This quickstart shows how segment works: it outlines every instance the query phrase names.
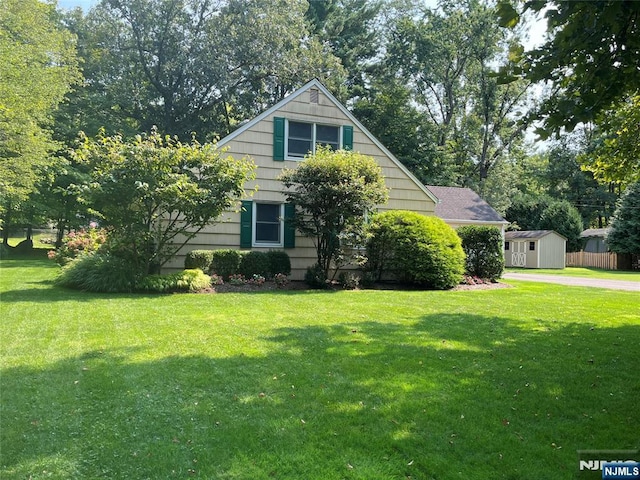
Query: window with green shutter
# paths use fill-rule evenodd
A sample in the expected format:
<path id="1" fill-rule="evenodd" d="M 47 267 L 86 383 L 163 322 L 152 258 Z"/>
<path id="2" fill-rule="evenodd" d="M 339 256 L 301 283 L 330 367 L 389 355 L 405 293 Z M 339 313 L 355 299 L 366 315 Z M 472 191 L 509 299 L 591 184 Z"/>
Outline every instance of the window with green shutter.
<path id="1" fill-rule="evenodd" d="M 314 153 L 317 145 L 329 146 L 333 150 L 341 149 L 353 150 L 353 126 L 348 125 L 342 126 L 330 125 L 290 120 L 279 117 L 274 117 L 274 130 L 273 159 L 277 161 L 287 160 L 300 160 L 310 153 Z"/>
<path id="2" fill-rule="evenodd" d="M 295 248 L 295 228 L 292 222 L 295 210 L 294 206 L 290 204 L 280 204 L 271 202 L 243 201 L 240 222 L 240 248 L 265 247 L 274 247 Z"/>

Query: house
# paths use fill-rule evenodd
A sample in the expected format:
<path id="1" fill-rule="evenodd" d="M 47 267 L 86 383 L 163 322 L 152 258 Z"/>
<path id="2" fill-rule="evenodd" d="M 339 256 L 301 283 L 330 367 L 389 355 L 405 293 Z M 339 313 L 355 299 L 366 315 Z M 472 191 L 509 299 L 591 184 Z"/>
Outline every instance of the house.
<path id="1" fill-rule="evenodd" d="M 595 253 L 601 253 L 608 252 L 608 247 L 606 242 L 606 238 L 609 228 L 599 228 L 597 229 L 585 229 L 580 235 L 581 238 L 585 239 L 583 250 L 584 252 Z"/>
<path id="2" fill-rule="evenodd" d="M 536 268 L 550 268 L 561 269 L 565 268 L 566 237 L 563 236 L 552 230 L 536 230 L 534 231 L 511 231 L 505 233 L 505 243 L 504 247 L 505 255 L 505 267 L 511 267 Z"/>
<path id="3" fill-rule="evenodd" d="M 439 200 L 435 208 L 435 215 L 443 220 L 453 228 L 469 225 L 486 226 L 493 226 L 499 228 L 504 238 L 505 227 L 509 223 L 474 191 L 468 188 L 435 186 L 429 185 L 427 187 Z"/>
<path id="4" fill-rule="evenodd" d="M 311 239 L 303 237 L 289 226 L 288 220 L 293 212 L 293 206 L 285 203 L 282 183 L 276 180 L 284 168 L 294 168 L 317 143 L 328 144 L 337 149 L 351 149 L 373 157 L 382 168 L 389 194 L 389 203 L 380 206 L 380 210 L 403 209 L 434 216 L 437 198 L 397 159 L 317 80 L 313 80 L 218 142 L 218 146 L 226 149 L 226 153 L 236 158 L 251 157 L 257 166 L 256 179 L 244 185 L 247 192 L 257 189 L 252 195 L 243 199 L 241 211 L 225 213 L 221 221 L 202 230 L 166 265 L 167 270 L 183 269 L 185 255 L 193 249 L 219 249 L 223 248 L 263 250 L 284 249 L 291 257 L 293 279 L 302 279 L 307 268 L 316 262 L 316 252 Z"/>

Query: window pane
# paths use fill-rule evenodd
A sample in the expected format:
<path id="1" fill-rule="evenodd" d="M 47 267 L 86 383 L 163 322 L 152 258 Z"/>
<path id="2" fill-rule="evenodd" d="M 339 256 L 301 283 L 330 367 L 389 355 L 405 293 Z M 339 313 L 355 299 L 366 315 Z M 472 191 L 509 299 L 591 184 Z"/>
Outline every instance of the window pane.
<path id="1" fill-rule="evenodd" d="M 312 140 L 299 140 L 290 138 L 288 142 L 288 155 L 295 157 L 303 157 L 312 150 Z"/>
<path id="2" fill-rule="evenodd" d="M 297 122 L 293 122 L 289 121 L 289 138 L 296 138 L 312 140 L 312 124 Z"/>
<path id="3" fill-rule="evenodd" d="M 276 204 L 257 204 L 256 209 L 256 218 L 258 222 L 264 222 L 279 223 L 280 211 L 280 205 Z"/>
<path id="4" fill-rule="evenodd" d="M 280 224 L 266 224 L 256 223 L 256 242 L 263 243 L 280 243 Z"/>
<path id="5" fill-rule="evenodd" d="M 322 125 L 316 125 L 316 144 L 326 145 L 330 146 L 333 150 L 337 150 L 339 147 L 339 127 Z"/>

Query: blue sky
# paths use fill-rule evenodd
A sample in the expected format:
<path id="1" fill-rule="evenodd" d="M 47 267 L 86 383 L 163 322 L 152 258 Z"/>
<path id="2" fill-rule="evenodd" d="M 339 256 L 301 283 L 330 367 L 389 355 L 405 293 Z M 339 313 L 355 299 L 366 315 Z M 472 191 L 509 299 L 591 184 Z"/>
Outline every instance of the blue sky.
<path id="1" fill-rule="evenodd" d="M 85 12 L 89 10 L 92 6 L 96 4 L 98 0 L 58 0 L 58 7 L 66 9 L 71 9 L 77 7 L 81 7 Z"/>

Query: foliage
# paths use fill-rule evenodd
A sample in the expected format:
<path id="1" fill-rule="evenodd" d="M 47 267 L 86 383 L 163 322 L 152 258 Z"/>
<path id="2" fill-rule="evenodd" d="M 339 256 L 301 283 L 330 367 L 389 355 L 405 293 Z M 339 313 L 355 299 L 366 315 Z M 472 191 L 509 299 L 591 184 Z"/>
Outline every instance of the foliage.
<path id="1" fill-rule="evenodd" d="M 258 251 L 250 251 L 243 254 L 238 269 L 238 273 L 242 274 L 246 278 L 251 278 L 253 274 L 258 274 L 264 277 L 272 277 L 273 275 L 271 272 L 269 258 L 266 252 Z"/>
<path id="2" fill-rule="evenodd" d="M 547 195 L 523 195 L 514 199 L 513 203 L 507 210 L 505 216 L 508 221 L 519 230 L 535 230 L 539 228 L 540 219 L 545 209 L 555 201 Z"/>
<path id="3" fill-rule="evenodd" d="M 214 144 L 200 145 L 195 139 L 188 145 L 153 131 L 149 135 L 137 136 L 133 141 L 124 141 L 120 135 L 108 137 L 101 134 L 94 141 L 85 137 L 75 153 L 77 157 L 91 166 L 91 183 L 86 185 L 85 200 L 100 218 L 102 224 L 110 229 L 110 236 L 118 245 L 119 255 L 123 255 L 145 272 L 157 272 L 169 259 L 204 227 L 217 220 L 223 211 L 233 208 L 243 195 L 245 182 L 253 176 L 254 164 L 247 159 L 237 160 L 230 156 L 224 158 Z"/>
<path id="4" fill-rule="evenodd" d="M 229 279 L 231 275 L 238 274 L 239 269 L 242 258 L 245 252 L 239 250 L 229 249 L 212 250 L 212 258 L 209 267 L 209 273 L 214 273 L 220 276 L 224 279 Z"/>
<path id="5" fill-rule="evenodd" d="M 329 280 L 325 271 L 323 267 L 318 264 L 314 264 L 314 265 L 307 268 L 304 277 L 304 281 L 310 288 L 315 289 L 326 289 L 329 284 Z"/>
<path id="6" fill-rule="evenodd" d="M 478 277 L 495 281 L 501 277 L 504 269 L 503 236 L 499 228 L 488 226 L 477 226 L 469 225 L 458 228 L 456 231 L 461 239 L 461 244 L 466 256 L 465 265 L 465 273 L 469 276 L 474 277 Z"/>
<path id="7" fill-rule="evenodd" d="M 375 206 L 385 203 L 388 198 L 388 193 L 380 167 L 373 158 L 356 152 L 342 150 L 336 151 L 321 147 L 312 155 L 307 156 L 297 169 L 285 169 L 279 178 L 287 189 L 284 193 L 286 201 L 295 205 L 296 213 L 293 223 L 302 234 L 313 239 L 317 256 L 317 264 L 328 278 L 331 267 L 337 270 L 344 264 L 349 262 L 348 249 L 358 242 L 363 233 L 365 216 L 373 210 Z"/>
<path id="8" fill-rule="evenodd" d="M 410 211 L 387 211 L 374 216 L 369 226 L 370 237 L 367 243 L 368 269 L 376 273 L 379 280 L 389 276 L 400 281 L 436 289 L 450 289 L 461 282 L 465 266 L 465 256 L 460 239 L 454 230 L 441 219 L 434 217 L 427 217 Z"/>
<path id="9" fill-rule="evenodd" d="M 276 284 L 277 288 L 284 288 L 289 282 L 288 276 L 282 273 L 279 273 L 274 276 L 274 283 Z"/>
<path id="10" fill-rule="evenodd" d="M 570 131 L 579 123 L 594 121 L 600 113 L 607 110 L 615 103 L 640 90 L 640 78 L 637 73 L 638 53 L 640 49 L 640 2 L 611 0 L 595 2 L 588 0 L 544 2 L 536 0 L 523 1 L 523 12 L 530 10 L 535 13 L 544 12 L 547 22 L 548 39 L 543 45 L 525 53 L 521 47 L 512 57 L 513 63 L 505 72 L 506 81 L 523 76 L 534 82 L 543 81 L 551 82 L 553 86 L 552 94 L 540 107 L 539 116 L 544 119 L 544 125 L 537 130 L 543 137 L 558 131 L 563 127 Z M 511 6 L 508 1 L 502 1 L 499 12 L 503 26 L 512 26 L 518 23 L 520 13 Z"/>
<path id="11" fill-rule="evenodd" d="M 568 252 L 573 252 L 581 250 L 583 242 L 580 236 L 583 230 L 583 226 L 581 217 L 578 211 L 568 201 L 555 201 L 546 208 L 542 213 L 538 228 L 544 230 L 554 230 L 567 238 L 566 248 Z"/>
<path id="12" fill-rule="evenodd" d="M 449 184 L 477 186 L 489 177 L 494 166 L 519 144 L 526 126 L 522 113 L 527 106 L 530 81 L 520 81 L 505 85 L 498 84 L 494 69 L 506 61 L 509 43 L 516 41 L 496 25 L 493 8 L 482 2 L 461 1 L 441 2 L 438 9 L 418 9 L 401 14 L 393 21 L 385 62 L 386 69 L 411 89 L 410 101 L 429 121 L 436 150 L 430 161 L 436 169 L 428 175 L 434 179 L 439 175 L 437 166 L 444 165 Z M 407 132 L 409 136 L 415 136 L 414 132 Z"/>
<path id="13" fill-rule="evenodd" d="M 32 191 L 43 167 L 56 162 L 52 154 L 59 146 L 52 140 L 48 128 L 52 114 L 67 93 L 80 78 L 73 36 L 61 28 L 53 5 L 35 0 L 0 0 L 0 133 L 0 214 L 7 230 L 11 224 L 11 218 L 5 216 L 7 209 L 17 208 Z"/>
<path id="14" fill-rule="evenodd" d="M 610 250 L 617 253 L 630 254 L 640 254 L 640 182 L 628 186 L 620 200 L 616 211 L 610 225 L 610 230 L 607 237 L 607 245 Z"/>
<path id="15" fill-rule="evenodd" d="M 615 182 L 623 187 L 631 183 L 640 181 L 640 142 L 638 142 L 638 125 L 640 125 L 640 94 L 636 94 L 630 98 L 626 98 L 615 104 L 613 108 L 603 113 L 598 122 L 602 133 L 596 142 L 596 147 L 580 156 L 580 160 L 584 167 L 600 180 L 606 182 Z"/>
<path id="16" fill-rule="evenodd" d="M 274 276 L 283 275 L 287 276 L 291 274 L 291 261 L 289 255 L 285 251 L 281 250 L 269 250 L 266 254 L 268 259 L 269 265 L 269 270 L 270 276 Z"/>
<path id="17" fill-rule="evenodd" d="M 243 120 L 254 116 L 312 78 L 319 78 L 332 85 L 341 85 L 345 72 L 329 47 L 310 34 L 305 18 L 307 3 L 297 0 L 225 0 L 214 2 L 207 0 L 144 0 L 138 1 L 111 0 L 99 2 L 83 19 L 70 13 L 69 26 L 78 35 L 87 81 L 86 88 L 73 95 L 65 131 L 85 129 L 83 115 L 96 106 L 101 122 L 89 119 L 93 128 L 101 125 L 110 128 L 109 133 L 124 131 L 149 131 L 154 125 L 164 134 L 176 135 L 183 141 L 189 140 L 193 132 L 211 135 L 206 140 L 229 133 Z"/>
<path id="18" fill-rule="evenodd" d="M 96 223 L 91 223 L 87 229 L 83 228 L 77 231 L 71 231 L 63 238 L 61 246 L 55 250 L 49 251 L 49 258 L 55 260 L 59 265 L 64 266 L 72 260 L 81 255 L 97 252 L 102 245 L 106 243 L 107 239 L 107 230 L 97 227 Z"/>
<path id="19" fill-rule="evenodd" d="M 214 250 L 193 250 L 186 254 L 184 265 L 185 269 L 199 269 L 205 272 L 208 272 L 214 255 Z"/>
<path id="20" fill-rule="evenodd" d="M 198 292 L 210 287 L 212 283 L 212 278 L 205 274 L 199 269 L 186 269 L 182 271 L 170 274 L 162 275 L 158 274 L 148 275 L 144 277 L 136 283 L 135 288 L 137 291 L 153 293 L 187 292 L 192 293 Z"/>
<path id="21" fill-rule="evenodd" d="M 56 284 L 69 288 L 92 292 L 114 293 L 119 292 L 130 292 L 134 290 L 138 279 L 142 276 L 140 271 L 126 259 L 106 253 L 94 253 L 79 256 L 64 266 L 56 280 Z"/>

